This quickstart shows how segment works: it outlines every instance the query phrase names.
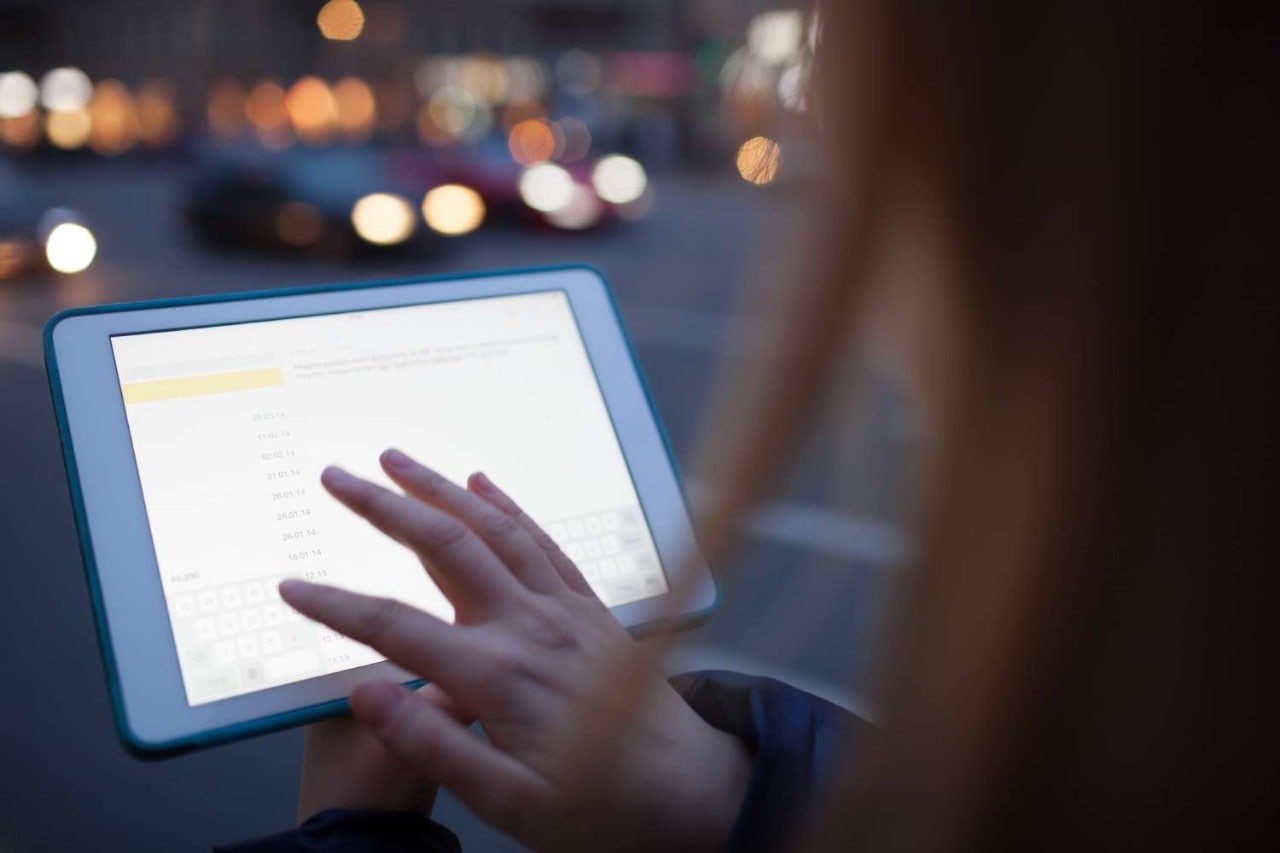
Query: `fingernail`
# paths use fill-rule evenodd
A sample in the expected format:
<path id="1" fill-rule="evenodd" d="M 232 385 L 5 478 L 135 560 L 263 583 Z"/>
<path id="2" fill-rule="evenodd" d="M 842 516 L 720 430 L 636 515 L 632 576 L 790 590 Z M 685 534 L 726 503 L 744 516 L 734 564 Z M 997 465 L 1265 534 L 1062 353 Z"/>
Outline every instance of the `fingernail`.
<path id="1" fill-rule="evenodd" d="M 397 683 L 385 681 L 376 681 L 360 685 L 353 693 L 350 700 L 352 712 L 364 722 L 376 728 L 384 725 L 392 718 L 398 706 L 406 697 L 405 690 Z"/>
<path id="2" fill-rule="evenodd" d="M 287 598 L 302 594 L 312 585 L 304 581 L 296 579 L 287 579 L 282 581 L 278 585 L 278 589 L 281 595 Z"/>
<path id="3" fill-rule="evenodd" d="M 398 469 L 406 469 L 412 466 L 413 462 L 407 455 L 396 449 L 393 448 L 385 450 L 382 457 L 384 463 L 389 466 Z"/>
<path id="4" fill-rule="evenodd" d="M 328 466 L 321 472 L 321 479 L 322 483 L 328 486 L 340 487 L 352 483 L 356 478 L 342 468 L 335 466 Z"/>

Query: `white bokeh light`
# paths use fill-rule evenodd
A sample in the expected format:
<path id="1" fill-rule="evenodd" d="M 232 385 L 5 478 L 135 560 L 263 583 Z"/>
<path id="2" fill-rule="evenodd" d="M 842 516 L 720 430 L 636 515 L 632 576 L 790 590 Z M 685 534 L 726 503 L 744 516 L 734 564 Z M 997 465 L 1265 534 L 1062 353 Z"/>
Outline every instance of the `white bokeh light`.
<path id="1" fill-rule="evenodd" d="M 64 222 L 54 227 L 50 232 L 45 245 L 46 256 L 49 264 L 54 270 L 64 273 L 77 273 L 89 267 L 96 254 L 97 247 L 96 240 L 91 231 L 83 225 L 72 222 Z"/>
<path id="2" fill-rule="evenodd" d="M 648 178 L 642 165 L 632 158 L 619 155 L 613 155 L 601 159 L 594 168 L 592 178 L 593 185 L 598 195 L 603 199 L 614 204 L 628 204 L 637 200 L 645 193 L 648 185 Z"/>
<path id="3" fill-rule="evenodd" d="M 547 162 L 528 168 L 521 177 L 519 183 L 519 191 L 522 198 L 529 207 L 544 213 L 552 213 L 566 208 L 574 198 L 575 184 L 571 175 L 562 167 Z"/>
<path id="4" fill-rule="evenodd" d="M 93 86 L 88 76 L 78 68 L 70 67 L 63 67 L 50 70 L 40 80 L 40 103 L 48 110 L 54 112 L 68 112 L 82 109 L 88 104 L 93 92 Z"/>
<path id="5" fill-rule="evenodd" d="M 0 74 L 0 118 L 16 118 L 27 114 L 35 108 L 38 97 L 38 89 L 33 79 L 23 72 L 14 71 Z"/>

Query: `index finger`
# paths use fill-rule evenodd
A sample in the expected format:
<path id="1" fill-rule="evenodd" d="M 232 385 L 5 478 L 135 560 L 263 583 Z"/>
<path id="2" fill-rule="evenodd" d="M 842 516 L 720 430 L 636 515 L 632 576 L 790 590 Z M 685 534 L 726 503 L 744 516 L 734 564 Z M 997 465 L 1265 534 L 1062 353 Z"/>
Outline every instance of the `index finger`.
<path id="1" fill-rule="evenodd" d="M 394 599 L 372 597 L 334 587 L 297 580 L 285 580 L 279 586 L 279 592 L 286 603 L 305 616 L 324 624 L 346 637 L 371 647 L 399 666 L 434 683 L 469 707 L 484 692 L 484 685 L 495 681 L 482 650 L 469 642 L 463 630 Z"/>

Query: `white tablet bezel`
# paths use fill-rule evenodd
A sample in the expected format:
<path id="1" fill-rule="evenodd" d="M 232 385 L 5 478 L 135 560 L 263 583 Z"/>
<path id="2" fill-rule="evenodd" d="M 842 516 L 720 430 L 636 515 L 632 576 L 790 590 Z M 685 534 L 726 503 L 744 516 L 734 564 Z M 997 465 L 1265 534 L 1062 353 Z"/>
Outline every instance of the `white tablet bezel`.
<path id="1" fill-rule="evenodd" d="M 568 267 L 476 276 L 191 299 L 74 310 L 53 317 L 46 329 L 46 354 L 118 726 L 127 747 L 146 753 L 174 752 L 285 727 L 342 711 L 352 687 L 375 676 L 411 677 L 387 661 L 196 706 L 186 700 L 110 343 L 111 336 L 548 291 L 566 292 L 672 590 L 681 590 L 612 609 L 622 624 L 632 629 L 704 616 L 718 603 L 718 586 L 702 558 L 689 559 L 695 546 L 691 521 L 674 462 L 604 278 L 588 267 Z"/>

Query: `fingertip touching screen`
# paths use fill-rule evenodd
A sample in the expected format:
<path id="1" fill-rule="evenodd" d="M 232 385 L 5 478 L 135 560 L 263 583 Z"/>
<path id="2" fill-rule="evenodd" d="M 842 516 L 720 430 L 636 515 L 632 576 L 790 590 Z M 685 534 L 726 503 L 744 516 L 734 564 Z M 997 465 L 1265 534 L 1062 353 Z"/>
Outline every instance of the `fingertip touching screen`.
<path id="1" fill-rule="evenodd" d="M 401 449 L 458 483 L 480 469 L 515 498 L 575 561 L 599 596 L 611 607 L 663 594 L 670 589 L 567 295 L 559 290 L 346 313 L 114 336 L 111 341 L 148 520 L 188 702 L 194 706 L 380 661 L 381 655 L 300 616 L 280 601 L 275 587 L 284 578 L 303 578 L 397 599 L 449 620 L 453 610 L 413 554 L 337 504 L 319 485 L 319 472 L 330 463 L 389 485 L 376 460 L 388 446 Z"/>

